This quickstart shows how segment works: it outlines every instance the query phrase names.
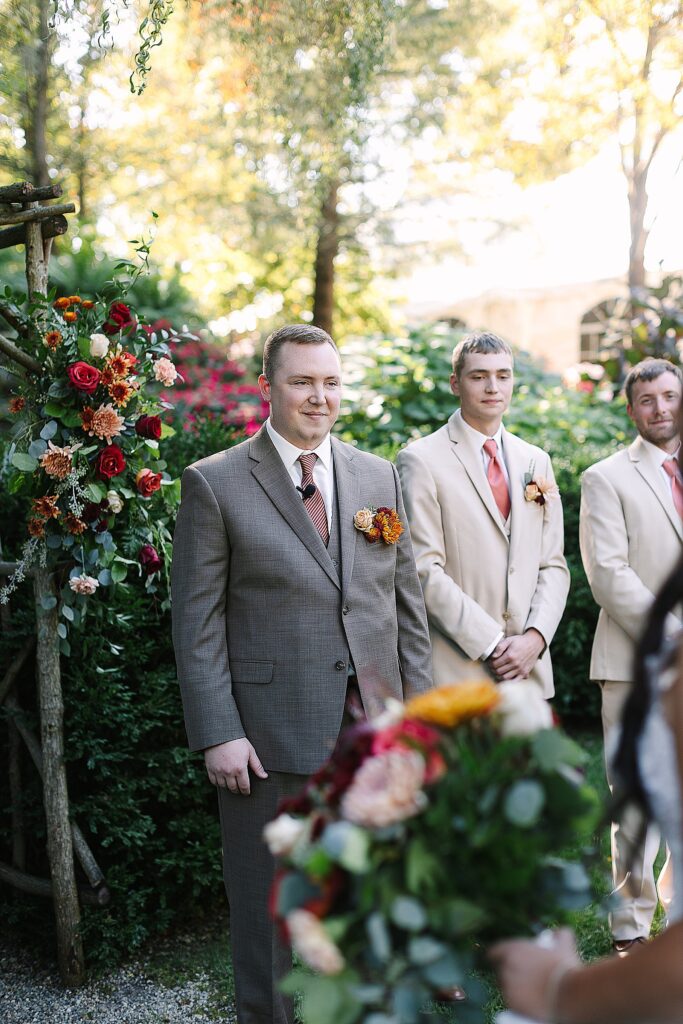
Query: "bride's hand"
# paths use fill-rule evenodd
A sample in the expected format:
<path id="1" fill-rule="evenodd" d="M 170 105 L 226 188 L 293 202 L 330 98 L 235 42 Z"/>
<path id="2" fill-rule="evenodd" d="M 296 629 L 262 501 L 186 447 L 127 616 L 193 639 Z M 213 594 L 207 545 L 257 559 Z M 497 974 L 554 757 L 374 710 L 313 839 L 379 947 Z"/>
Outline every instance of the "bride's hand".
<path id="1" fill-rule="evenodd" d="M 500 942 L 491 947 L 488 954 L 496 971 L 505 1002 L 510 1009 L 536 1020 L 549 1022 L 560 1019 L 557 1009 L 559 988 L 566 974 L 580 964 L 572 932 L 567 928 L 553 933 L 552 948 L 544 948 L 536 942 L 529 940 L 508 940 Z"/>

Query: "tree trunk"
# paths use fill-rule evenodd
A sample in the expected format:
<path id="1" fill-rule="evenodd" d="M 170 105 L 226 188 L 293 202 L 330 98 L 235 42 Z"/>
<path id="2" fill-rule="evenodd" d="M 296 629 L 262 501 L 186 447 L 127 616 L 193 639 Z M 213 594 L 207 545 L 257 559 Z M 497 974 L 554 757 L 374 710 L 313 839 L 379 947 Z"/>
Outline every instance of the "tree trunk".
<path id="1" fill-rule="evenodd" d="M 28 118 L 27 134 L 30 157 L 30 166 L 32 182 L 35 186 L 45 186 L 49 184 L 49 178 L 47 160 L 47 138 L 46 125 L 49 100 L 48 95 L 50 59 L 50 34 L 48 25 L 49 11 L 49 0 L 37 0 L 38 32 L 34 49 L 34 72 L 32 84 L 32 94 L 27 96 Z"/>
<path id="2" fill-rule="evenodd" d="M 630 290 L 644 287 L 646 282 L 644 259 L 645 248 L 649 233 L 645 226 L 645 220 L 648 200 L 647 191 L 647 172 L 636 169 L 630 178 L 628 185 L 629 215 L 630 223 L 630 241 L 628 282 Z"/>
<path id="3" fill-rule="evenodd" d="M 80 910 L 76 885 L 64 755 L 63 730 L 63 703 L 61 686 L 57 604 L 54 577 L 43 569 L 37 569 L 34 576 L 34 588 L 37 629 L 36 663 L 41 725 L 41 741 L 43 764 L 43 786 L 47 831 L 47 841 L 57 930 L 58 962 L 63 982 L 70 986 L 79 986 L 85 979 L 84 955 L 80 927 Z M 47 609 L 51 599 L 55 599 L 55 606 Z"/>
<path id="4" fill-rule="evenodd" d="M 316 251 L 313 305 L 313 324 L 321 328 L 331 335 L 333 327 L 334 301 L 334 261 L 339 249 L 339 215 L 337 209 L 337 200 L 339 184 L 335 178 L 330 184 L 321 207 L 318 225 L 318 235 Z"/>

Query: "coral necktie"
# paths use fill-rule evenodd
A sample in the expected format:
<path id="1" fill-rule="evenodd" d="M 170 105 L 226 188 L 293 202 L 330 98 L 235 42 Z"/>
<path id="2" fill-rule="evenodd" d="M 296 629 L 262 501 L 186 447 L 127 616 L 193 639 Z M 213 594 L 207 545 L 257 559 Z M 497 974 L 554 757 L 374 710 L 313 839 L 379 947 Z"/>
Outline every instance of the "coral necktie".
<path id="1" fill-rule="evenodd" d="M 302 473 L 301 489 L 305 492 L 311 485 L 315 488 L 314 492 L 307 497 L 302 498 L 304 505 L 325 546 L 327 546 L 329 539 L 329 533 L 326 510 L 323 497 L 319 489 L 315 486 L 313 478 L 313 470 L 318 457 L 315 453 L 308 453 L 300 456 L 298 461 L 301 463 Z"/>
<path id="2" fill-rule="evenodd" d="M 503 520 L 507 520 L 510 513 L 511 504 L 507 482 L 499 461 L 497 457 L 498 447 L 495 439 L 488 439 L 483 446 L 484 450 L 489 457 L 489 462 L 487 470 L 487 476 L 495 501 Z"/>
<path id="3" fill-rule="evenodd" d="M 664 461 L 663 466 L 664 470 L 669 476 L 671 480 L 671 487 L 674 504 L 679 516 L 683 517 L 683 486 L 677 462 L 675 458 L 669 458 Z"/>

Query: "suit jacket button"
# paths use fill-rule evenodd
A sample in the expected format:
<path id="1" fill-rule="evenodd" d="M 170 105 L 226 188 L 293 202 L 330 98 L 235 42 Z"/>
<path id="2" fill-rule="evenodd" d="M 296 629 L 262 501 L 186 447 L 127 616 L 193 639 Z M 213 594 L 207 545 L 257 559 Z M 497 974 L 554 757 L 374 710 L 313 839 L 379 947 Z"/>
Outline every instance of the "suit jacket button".
<path id="1" fill-rule="evenodd" d="M 510 613 L 506 611 L 507 612 L 504 612 L 502 616 L 503 620 L 507 622 L 511 617 Z"/>
<path id="2" fill-rule="evenodd" d="M 341 660 L 338 660 L 335 664 L 335 668 L 337 671 L 341 671 L 345 669 L 346 667 L 346 662 Z"/>

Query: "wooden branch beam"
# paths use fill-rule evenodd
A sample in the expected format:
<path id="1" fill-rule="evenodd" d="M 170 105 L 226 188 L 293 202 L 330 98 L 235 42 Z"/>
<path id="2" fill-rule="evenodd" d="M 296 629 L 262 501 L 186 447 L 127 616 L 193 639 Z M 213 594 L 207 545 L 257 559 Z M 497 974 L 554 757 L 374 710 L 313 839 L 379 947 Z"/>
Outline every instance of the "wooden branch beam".
<path id="1" fill-rule="evenodd" d="M 42 370 L 40 364 L 32 357 L 19 348 L 15 343 L 1 335 L 0 336 L 0 353 L 3 353 L 15 362 L 19 364 L 23 367 L 33 372 L 39 373 Z"/>
<path id="2" fill-rule="evenodd" d="M 19 563 L 14 562 L 10 562 L 0 561 L 0 577 L 12 575 L 15 572 L 19 565 Z"/>
<path id="3" fill-rule="evenodd" d="M 46 240 L 66 234 L 68 230 L 68 222 L 64 216 L 58 215 L 47 219 L 41 222 L 42 236 Z M 4 249 L 17 245 L 26 245 L 26 227 L 22 225 L 19 226 L 0 230 L 0 249 Z"/>
<path id="4" fill-rule="evenodd" d="M 53 887 L 50 881 L 38 878 L 16 869 L 0 861 L 0 880 L 22 891 L 35 895 L 51 898 L 53 897 Z M 110 902 L 111 894 L 106 886 L 95 889 L 79 884 L 77 888 L 79 898 L 82 903 L 94 906 L 105 906 Z"/>
<path id="5" fill-rule="evenodd" d="M 27 181 L 23 181 L 0 187 L 0 203 L 19 202 L 29 201 L 32 194 L 36 191 L 32 183 Z"/>
<path id="6" fill-rule="evenodd" d="M 2 704 L 7 696 L 26 660 L 33 650 L 35 645 L 35 637 L 29 638 L 11 663 L 0 683 L 0 704 Z"/>
<path id="7" fill-rule="evenodd" d="M 96 861 L 80 828 L 76 822 L 71 821 L 71 830 L 74 849 L 84 871 L 91 885 L 96 888 L 104 883 L 104 875 Z M 22 710 L 16 699 L 12 696 L 5 700 L 6 705 L 15 715 L 15 723 L 41 779 L 44 780 L 43 761 L 39 739 L 26 725 L 22 717 Z"/>
<path id="8" fill-rule="evenodd" d="M 28 332 L 26 325 L 9 307 L 0 302 L 0 315 L 21 336 L 26 336 Z"/>
<path id="9" fill-rule="evenodd" d="M 74 203 L 67 203 L 51 206 L 42 206 L 36 205 L 24 210 L 13 212 L 4 212 L 0 209 L 0 224 L 7 225 L 13 225 L 27 223 L 44 220 L 54 215 L 61 215 L 69 213 L 74 213 L 76 209 Z"/>

